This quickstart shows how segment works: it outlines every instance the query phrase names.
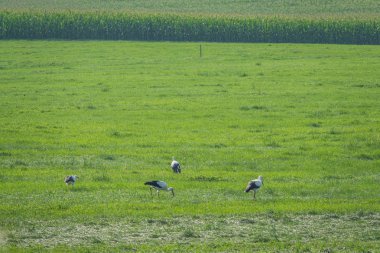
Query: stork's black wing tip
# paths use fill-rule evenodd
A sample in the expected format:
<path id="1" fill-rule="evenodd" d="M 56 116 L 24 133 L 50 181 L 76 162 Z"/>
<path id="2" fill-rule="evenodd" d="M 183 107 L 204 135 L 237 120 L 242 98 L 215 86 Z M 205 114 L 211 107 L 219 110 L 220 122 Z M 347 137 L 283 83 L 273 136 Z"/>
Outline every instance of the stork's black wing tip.
<path id="1" fill-rule="evenodd" d="M 157 186 L 157 182 L 159 181 L 148 181 L 143 184 L 146 185 Z"/>

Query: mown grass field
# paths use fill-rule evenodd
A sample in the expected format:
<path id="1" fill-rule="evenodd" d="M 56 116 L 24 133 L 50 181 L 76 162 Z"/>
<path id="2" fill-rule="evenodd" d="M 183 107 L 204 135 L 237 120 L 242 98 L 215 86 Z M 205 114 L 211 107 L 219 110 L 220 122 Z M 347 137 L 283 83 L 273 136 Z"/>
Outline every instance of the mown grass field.
<path id="1" fill-rule="evenodd" d="M 356 46 L 289 44 L 223 44 L 203 43 L 201 58 L 198 43 L 173 43 L 75 41 L 0 41 L 0 251 L 74 251 L 137 252 L 178 251 L 206 252 L 263 251 L 297 252 L 310 251 L 356 252 L 379 251 L 380 231 L 379 173 L 380 145 L 379 77 L 380 51 L 379 46 Z M 163 193 L 160 198 L 152 197 L 143 182 L 155 179 L 165 180 L 175 189 L 176 197 Z M 254 202 L 251 195 L 243 192 L 247 182 L 261 174 L 266 181 Z M 68 174 L 77 174 L 80 178 L 74 189 L 68 189 L 62 180 Z M 182 163 L 183 174 L 173 175 L 169 166 L 173 155 Z"/>

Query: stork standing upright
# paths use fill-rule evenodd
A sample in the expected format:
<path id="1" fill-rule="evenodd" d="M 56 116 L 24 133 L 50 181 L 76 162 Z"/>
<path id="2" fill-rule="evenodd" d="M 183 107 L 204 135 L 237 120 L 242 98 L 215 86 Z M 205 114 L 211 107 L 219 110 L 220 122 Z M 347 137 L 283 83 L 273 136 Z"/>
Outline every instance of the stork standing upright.
<path id="1" fill-rule="evenodd" d="M 71 176 L 66 176 L 64 181 L 68 187 L 68 185 L 70 185 L 74 186 L 74 185 L 76 181 L 79 177 L 75 175 L 69 175 Z"/>
<path id="2" fill-rule="evenodd" d="M 256 199 L 255 194 L 256 196 L 256 193 L 260 188 L 263 184 L 263 177 L 261 176 L 259 176 L 258 179 L 256 179 L 249 181 L 249 182 L 245 190 L 246 194 L 247 193 L 251 190 L 253 190 L 254 194 L 254 199 Z"/>
<path id="3" fill-rule="evenodd" d="M 181 173 L 180 163 L 178 161 L 177 162 L 173 156 L 172 159 L 171 167 L 174 173 Z"/>
<path id="4" fill-rule="evenodd" d="M 163 181 L 149 181 L 144 183 L 144 185 L 146 185 L 150 186 L 150 191 L 152 196 L 152 189 L 158 190 L 157 191 L 157 196 L 159 196 L 159 192 L 162 190 L 167 191 L 171 191 L 172 193 L 173 198 L 174 196 L 174 189 L 172 187 L 168 187 L 167 183 Z"/>

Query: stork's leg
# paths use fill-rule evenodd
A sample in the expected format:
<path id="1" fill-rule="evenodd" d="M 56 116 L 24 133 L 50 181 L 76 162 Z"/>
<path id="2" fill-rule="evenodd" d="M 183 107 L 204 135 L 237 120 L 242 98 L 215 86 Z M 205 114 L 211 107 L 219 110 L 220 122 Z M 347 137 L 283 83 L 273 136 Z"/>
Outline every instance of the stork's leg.
<path id="1" fill-rule="evenodd" d="M 256 191 L 254 191 L 254 199 L 256 199 L 255 194 L 256 196 Z"/>
<path id="2" fill-rule="evenodd" d="M 149 190 L 150 188 L 151 197 L 152 195 L 152 188 L 150 186 Z"/>
<path id="3" fill-rule="evenodd" d="M 157 190 L 157 195 L 159 198 L 159 192 L 161 191 Z"/>

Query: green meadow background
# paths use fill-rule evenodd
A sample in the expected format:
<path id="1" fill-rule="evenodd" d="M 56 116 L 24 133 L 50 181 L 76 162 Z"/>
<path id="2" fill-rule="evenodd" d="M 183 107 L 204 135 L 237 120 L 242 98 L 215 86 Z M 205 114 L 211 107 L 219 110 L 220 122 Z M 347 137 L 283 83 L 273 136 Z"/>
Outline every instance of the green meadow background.
<path id="1" fill-rule="evenodd" d="M 31 250 L 74 251 L 88 250 L 137 251 L 251 251 L 252 247 L 260 245 L 263 251 L 316 251 L 329 249 L 346 251 L 379 250 L 379 106 L 379 48 L 375 46 L 347 46 L 335 45 L 174 43 L 75 41 L 1 41 L 1 48 L 0 173 L 1 203 L 0 207 L 2 247 L 5 251 Z M 152 197 L 143 182 L 156 179 L 164 180 L 175 189 L 176 197 L 163 193 Z M 265 181 L 255 201 L 243 191 L 247 182 L 262 174 Z M 173 174 L 169 167 L 173 155 L 182 163 L 183 174 Z M 80 177 L 74 188 L 67 188 L 63 181 L 64 175 L 75 174 Z M 72 242 L 66 250 L 66 242 Z"/>
<path id="2" fill-rule="evenodd" d="M 128 1 L 118 0 L 96 1 L 86 0 L 76 1 L 72 0 L 60 1 L 38 0 L 20 0 L 16 1 L 8 0 L 0 0 L 0 7 L 6 9 L 31 10 L 45 10 L 49 11 L 62 10 L 94 11 L 98 10 L 103 11 L 115 11 L 128 12 L 132 11 L 153 13 L 204 14 L 208 15 L 212 14 L 223 15 L 240 15 L 244 16 L 257 15 L 271 15 L 298 16 L 320 16 L 361 17 L 368 18 L 369 16 L 378 17 L 380 10 L 380 3 L 376 0 L 352 0 L 348 1 L 342 0 L 329 1 L 325 0 L 277 0 L 257 1 L 235 0 L 231 1 L 227 0 L 211 0 L 207 1 L 197 0 L 186 1 L 184 0 L 147 0 L 143 1 L 135 0 Z"/>

